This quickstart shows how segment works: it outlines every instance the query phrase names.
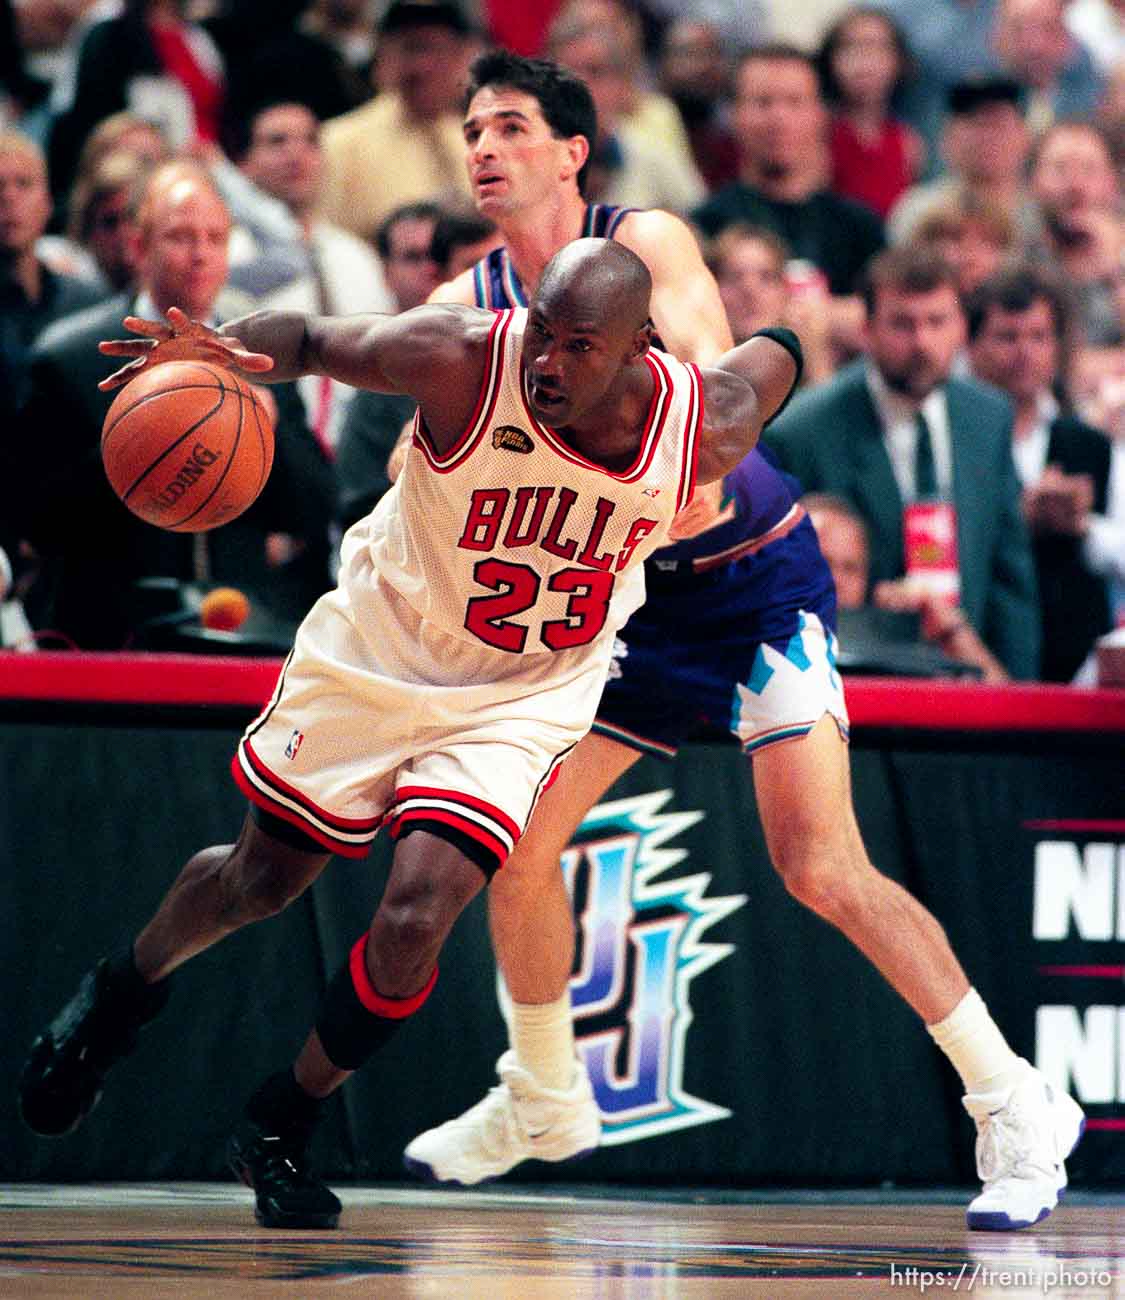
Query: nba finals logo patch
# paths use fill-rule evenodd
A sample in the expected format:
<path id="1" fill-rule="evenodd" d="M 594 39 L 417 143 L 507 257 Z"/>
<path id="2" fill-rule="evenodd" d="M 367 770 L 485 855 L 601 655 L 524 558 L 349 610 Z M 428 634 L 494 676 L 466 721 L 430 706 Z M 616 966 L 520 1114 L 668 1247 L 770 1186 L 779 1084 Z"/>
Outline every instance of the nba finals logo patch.
<path id="1" fill-rule="evenodd" d="M 295 729 L 291 735 L 285 749 L 285 756 L 290 760 L 295 759 L 304 739 L 303 733 L 299 730 Z"/>
<path id="2" fill-rule="evenodd" d="M 504 425 L 494 429 L 492 435 L 492 444 L 494 448 L 508 450 L 524 454 L 530 454 L 535 446 L 529 434 L 516 426 Z"/>
<path id="3" fill-rule="evenodd" d="M 575 910 L 577 945 L 576 972 L 569 981 L 577 1044 L 588 1070 L 603 1119 L 603 1145 L 622 1144 L 729 1117 L 729 1110 L 687 1093 L 683 1086 L 693 980 L 734 951 L 731 944 L 704 941 L 707 930 L 745 904 L 746 895 L 708 898 L 709 872 L 668 875 L 685 860 L 688 851 L 668 843 L 703 817 L 703 812 L 660 812 L 672 793 L 664 790 L 598 805 L 587 816 L 560 860 Z"/>

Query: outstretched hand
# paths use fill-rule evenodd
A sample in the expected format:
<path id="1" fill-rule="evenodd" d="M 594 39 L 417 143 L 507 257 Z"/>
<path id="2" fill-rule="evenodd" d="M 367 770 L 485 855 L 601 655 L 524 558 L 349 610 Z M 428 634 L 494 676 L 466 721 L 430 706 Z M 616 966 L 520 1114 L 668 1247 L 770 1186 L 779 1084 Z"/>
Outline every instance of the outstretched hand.
<path id="1" fill-rule="evenodd" d="M 101 341 L 99 351 L 106 355 L 134 358 L 98 384 L 100 391 L 110 391 L 127 383 L 143 370 L 166 361 L 179 360 L 210 361 L 228 368 L 254 374 L 270 370 L 275 362 L 266 354 L 247 351 L 237 338 L 225 336 L 201 322 L 191 320 L 181 309 L 173 307 L 167 311 L 165 323 L 131 316 L 124 318 L 123 325 L 141 338 Z"/>

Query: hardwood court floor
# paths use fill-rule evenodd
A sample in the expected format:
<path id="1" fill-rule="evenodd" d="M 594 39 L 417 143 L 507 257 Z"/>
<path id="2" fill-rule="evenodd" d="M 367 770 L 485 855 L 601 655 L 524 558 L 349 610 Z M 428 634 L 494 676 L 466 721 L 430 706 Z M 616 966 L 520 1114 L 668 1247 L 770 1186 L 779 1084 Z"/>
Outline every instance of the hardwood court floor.
<path id="1" fill-rule="evenodd" d="M 397 1187 L 343 1188 L 343 1226 L 336 1232 L 275 1232 L 256 1226 L 247 1190 L 220 1184 L 114 1185 L 96 1186 L 0 1185 L 0 1297 L 60 1300 L 145 1300 L 192 1297 L 302 1300 L 335 1294 L 404 1300 L 725 1300 L 729 1297 L 805 1297 L 942 1296 L 955 1290 L 978 1297 L 1125 1297 L 1125 1197 L 1073 1196 L 1037 1229 L 1011 1234 L 968 1233 L 963 1224 L 963 1194 L 722 1194 L 664 1189 L 647 1195 L 634 1189 L 509 1187 L 485 1192 L 427 1191 Z"/>

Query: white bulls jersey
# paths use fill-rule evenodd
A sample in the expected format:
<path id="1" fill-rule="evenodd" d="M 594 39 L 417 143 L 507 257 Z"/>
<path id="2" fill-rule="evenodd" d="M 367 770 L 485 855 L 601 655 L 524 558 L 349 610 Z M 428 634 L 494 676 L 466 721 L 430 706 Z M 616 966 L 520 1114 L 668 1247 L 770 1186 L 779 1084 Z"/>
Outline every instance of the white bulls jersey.
<path id="1" fill-rule="evenodd" d="M 470 425 L 449 451 L 439 456 L 418 421 L 404 473 L 370 517 L 349 534 L 348 544 L 369 545 L 375 570 L 428 622 L 450 635 L 519 655 L 578 648 L 620 628 L 644 598 L 643 558 L 666 542 L 669 523 L 691 498 L 702 417 L 701 379 L 698 370 L 654 349 L 644 358 L 654 381 L 654 393 L 636 460 L 624 472 L 611 472 L 586 460 L 532 415 L 526 400 L 520 355 L 528 312 L 520 309 L 497 313 L 476 411 Z"/>

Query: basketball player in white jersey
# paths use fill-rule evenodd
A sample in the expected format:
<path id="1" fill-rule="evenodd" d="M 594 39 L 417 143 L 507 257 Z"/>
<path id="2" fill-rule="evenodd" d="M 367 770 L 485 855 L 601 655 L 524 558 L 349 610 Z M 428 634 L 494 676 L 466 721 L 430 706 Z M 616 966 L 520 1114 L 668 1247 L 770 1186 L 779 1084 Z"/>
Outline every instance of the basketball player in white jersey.
<path id="1" fill-rule="evenodd" d="M 616 659 L 592 729 L 547 795 L 512 859 L 490 884 L 487 904 L 494 947 L 508 990 L 511 1049 L 499 1061 L 500 1084 L 464 1114 L 413 1139 L 404 1152 L 408 1169 L 427 1179 L 465 1185 L 500 1176 L 525 1159 L 566 1160 L 594 1145 L 601 1121 L 586 1070 L 575 1050 L 568 988 L 573 958 L 573 915 L 559 862 L 585 814 L 643 752 L 670 753 L 690 726 L 691 710 L 739 719 L 731 728 L 752 761 L 756 800 L 772 861 L 792 894 L 851 939 L 917 1013 L 963 1079 L 966 1106 L 978 1126 L 978 1165 L 986 1187 L 967 1210 L 969 1227 L 999 1229 L 1026 1227 L 1050 1212 L 1066 1179 L 1063 1163 L 1083 1123 L 1079 1107 L 1012 1050 L 970 984 L 935 917 L 870 863 L 852 810 L 846 742 L 847 712 L 825 634 L 809 635 L 831 618 L 818 591 L 819 551 L 793 522 L 794 503 L 770 466 L 754 452 L 726 482 L 726 497 L 747 502 L 736 519 L 713 529 L 716 499 L 700 492 L 652 564 L 685 574 L 667 589 L 651 574 L 649 600 L 622 633 L 628 655 Z M 594 118 L 587 88 L 554 65 L 496 50 L 474 63 L 464 122 L 467 166 L 478 209 L 497 223 L 505 245 L 432 294 L 432 300 L 502 307 L 523 303 L 551 255 L 581 233 L 605 234 L 633 249 L 650 267 L 654 326 L 668 351 L 704 365 L 731 345 L 718 292 L 685 225 L 669 213 L 632 211 L 585 203 L 581 184 Z M 729 704 L 704 692 L 693 666 L 712 684 L 741 653 L 745 672 L 758 648 L 745 630 L 764 618 L 782 640 L 798 634 L 814 668 L 786 687 L 775 673 L 750 714 L 736 686 Z M 720 587 L 707 552 L 730 554 Z M 715 643 L 696 647 L 691 630 L 706 626 Z M 784 610 L 793 611 L 794 627 L 777 623 Z"/>
<path id="2" fill-rule="evenodd" d="M 142 339 L 104 343 L 106 353 L 136 358 L 105 383 L 121 384 L 142 367 L 178 357 L 213 360 L 279 381 L 313 373 L 379 391 L 409 394 L 420 403 L 412 452 L 397 486 L 344 539 L 339 584 L 305 618 L 270 703 L 239 743 L 233 774 L 252 805 L 237 844 L 206 848 L 188 861 L 149 923 L 120 955 L 102 960 L 33 1046 L 19 1084 L 23 1118 L 38 1134 L 61 1135 L 79 1124 L 100 1096 L 106 1074 L 167 1000 L 170 972 L 229 933 L 281 909 L 307 889 L 335 853 L 362 858 L 381 825 L 397 839 L 388 880 L 373 920 L 329 985 L 317 1023 L 293 1066 L 269 1077 L 251 1098 L 231 1162 L 254 1191 L 259 1221 L 278 1227 L 334 1227 L 341 1203 L 307 1168 L 307 1145 L 321 1104 L 427 999 L 436 979 L 438 954 L 457 916 L 512 852 L 540 796 L 593 720 L 617 631 L 643 598 L 643 558 L 661 543 L 695 489 L 737 466 L 796 383 L 801 351 L 795 336 L 758 337 L 731 351 L 705 373 L 649 348 L 650 277 L 642 261 L 618 243 L 589 238 L 568 245 L 545 267 L 531 308 L 498 313 L 456 306 L 428 306 L 394 317 L 320 318 L 264 311 L 214 332 L 172 310 L 167 322 L 125 321 Z"/>

